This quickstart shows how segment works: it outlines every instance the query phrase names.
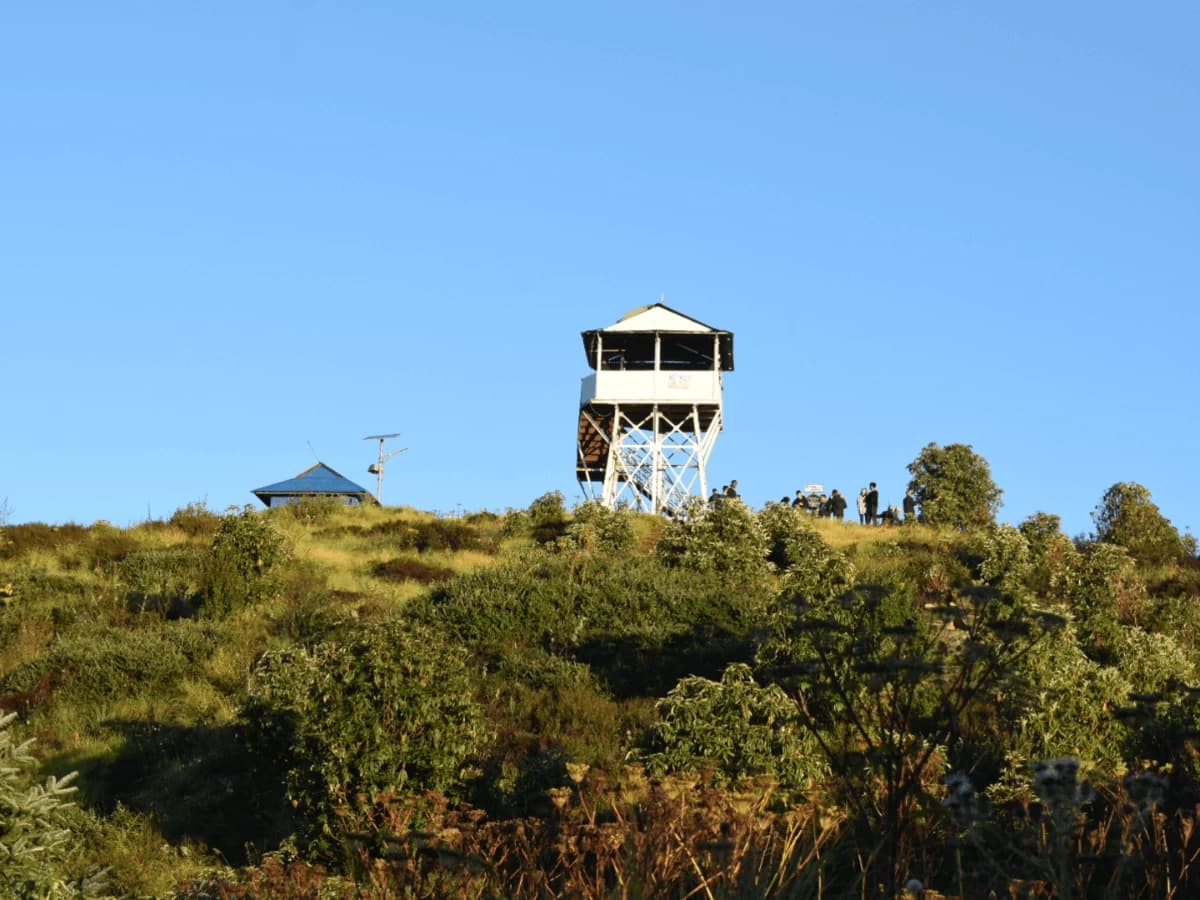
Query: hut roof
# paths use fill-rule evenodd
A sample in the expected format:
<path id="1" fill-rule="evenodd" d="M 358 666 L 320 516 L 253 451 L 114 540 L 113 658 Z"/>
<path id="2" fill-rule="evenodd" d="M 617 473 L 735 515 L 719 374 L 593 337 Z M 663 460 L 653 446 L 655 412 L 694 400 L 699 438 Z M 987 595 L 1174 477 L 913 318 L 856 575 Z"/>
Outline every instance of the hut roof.
<path id="1" fill-rule="evenodd" d="M 374 499 L 370 492 L 346 478 L 326 464 L 319 462 L 292 478 L 256 489 L 252 492 L 264 503 L 269 506 L 271 496 L 353 496 L 364 502 Z"/>

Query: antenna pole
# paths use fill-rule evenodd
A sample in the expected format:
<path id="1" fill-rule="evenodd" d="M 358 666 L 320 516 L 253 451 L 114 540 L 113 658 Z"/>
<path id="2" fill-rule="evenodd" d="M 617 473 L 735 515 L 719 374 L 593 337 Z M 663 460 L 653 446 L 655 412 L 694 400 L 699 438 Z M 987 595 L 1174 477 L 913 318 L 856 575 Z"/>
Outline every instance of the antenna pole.
<path id="1" fill-rule="evenodd" d="M 377 483 L 376 500 L 382 506 L 382 487 L 384 475 L 385 464 L 388 459 L 408 449 L 404 448 L 385 454 L 384 447 L 386 439 L 400 437 L 400 432 L 390 434 L 366 436 L 363 440 L 378 440 L 379 445 L 377 462 L 368 467 L 368 472 L 377 475 Z"/>

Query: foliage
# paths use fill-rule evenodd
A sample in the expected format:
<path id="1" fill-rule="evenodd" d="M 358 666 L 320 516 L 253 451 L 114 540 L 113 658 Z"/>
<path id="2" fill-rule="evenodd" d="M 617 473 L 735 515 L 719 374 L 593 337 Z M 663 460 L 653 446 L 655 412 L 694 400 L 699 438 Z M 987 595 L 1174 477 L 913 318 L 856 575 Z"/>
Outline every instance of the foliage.
<path id="1" fill-rule="evenodd" d="M 651 728 L 644 745 L 643 758 L 650 770 L 676 772 L 712 767 L 727 781 L 762 775 L 774 776 L 783 786 L 802 787 L 824 764 L 811 737 L 807 734 L 794 702 L 776 685 L 761 686 L 755 682 L 749 666 L 737 662 L 726 669 L 719 682 L 695 676 L 681 680 L 657 706 L 659 719 Z"/>
<path id="2" fill-rule="evenodd" d="M 1099 769 L 1113 774 L 1120 766 L 1126 729 L 1112 712 L 1123 704 L 1132 686 L 1117 669 L 1097 663 L 1081 651 L 1070 628 L 1047 636 L 1035 651 L 1012 666 L 1007 678 L 1013 689 L 1007 692 L 1000 706 L 1001 728 L 1006 737 L 1005 766 L 1011 780 L 1021 781 L 1037 760 L 1068 754 L 1084 759 Z M 999 786 L 993 796 L 1005 800 Z"/>
<path id="3" fill-rule="evenodd" d="M 569 547 L 592 552 L 624 554 L 633 549 L 636 537 L 632 513 L 627 510 L 611 510 L 597 502 L 591 501 L 581 505 L 574 511 L 573 520 L 566 528 L 564 539 Z"/>
<path id="4" fill-rule="evenodd" d="M 472 761 L 477 759 L 489 740 L 481 708 L 475 700 L 464 654 L 447 645 L 437 632 L 419 627 L 390 624 L 365 628 L 346 644 L 322 644 L 309 653 L 299 651 L 263 657 L 253 673 L 246 723 L 258 741 L 277 750 L 286 745 L 289 797 L 302 819 L 309 839 L 328 834 L 337 810 L 349 803 L 371 805 L 384 795 L 394 791 L 461 790 Z"/>
<path id="5" fill-rule="evenodd" d="M 733 577 L 746 584 L 762 583 L 770 573 L 768 536 L 751 509 L 740 502 L 727 502 L 708 507 L 698 503 L 684 516 L 672 520 L 664 529 L 656 547 L 657 555 L 665 564 L 705 572 L 713 572 Z"/>
<path id="6" fill-rule="evenodd" d="M 202 551 L 192 547 L 171 547 L 139 550 L 128 555 L 121 564 L 120 577 L 127 589 L 129 602 L 132 608 L 139 612 L 157 611 L 165 615 L 172 612 L 183 612 L 191 600 L 198 592 L 203 582 L 206 559 Z"/>
<path id="7" fill-rule="evenodd" d="M 614 896 L 873 896 L 915 874 L 938 896 L 1200 896 L 1200 765 L 1193 746 L 1200 729 L 1200 560 L 1146 555 L 1130 539 L 1071 542 L 1047 512 L 1010 526 L 861 529 L 796 515 L 782 504 L 754 513 L 736 503 L 677 522 L 584 504 L 568 516 L 554 493 L 504 518 L 448 519 L 376 508 L 320 510 L 319 521 L 293 520 L 296 509 L 218 516 L 198 506 L 141 526 L 6 526 L 0 554 L 0 708 L 26 714 L 47 774 L 73 772 L 91 813 L 64 810 L 80 853 L 69 869 L 104 860 L 118 896 L 166 896 L 192 878 L 185 896 Z M 259 568 L 257 551 L 216 536 L 264 522 L 290 554 Z M 219 564 L 236 574 L 225 610 L 211 600 Z M 938 779 L 950 767 L 968 771 L 981 790 Z M 639 743 L 657 772 L 622 766 Z M 427 592 L 388 576 L 447 577 Z M 202 603 L 221 620 L 187 618 Z"/>
<path id="8" fill-rule="evenodd" d="M 780 591 L 782 596 L 791 598 L 802 597 L 811 602 L 827 601 L 842 594 L 855 584 L 855 568 L 845 554 L 829 546 L 816 531 L 808 527 L 794 528 L 786 537 L 783 548 L 784 577 L 781 582 Z"/>
<path id="9" fill-rule="evenodd" d="M 984 557 L 980 565 L 980 578 L 984 582 L 1011 596 L 1022 596 L 1026 594 L 1026 586 L 1033 568 L 1032 555 L 1029 541 L 1023 531 L 1008 525 L 989 527 L 983 541 Z"/>
<path id="10" fill-rule="evenodd" d="M 221 523 L 222 517 L 217 513 L 209 509 L 204 501 L 190 503 L 176 510 L 168 521 L 171 525 L 181 530 L 190 537 L 196 538 L 201 537 L 210 538 L 214 535 Z"/>
<path id="11" fill-rule="evenodd" d="M 682 674 L 718 674 L 731 659 L 747 656 L 746 636 L 765 621 L 770 593 L 765 583 L 749 586 L 723 574 L 665 567 L 656 557 L 553 553 L 534 548 L 499 565 L 471 572 L 437 587 L 427 602 L 413 607 L 414 615 L 474 648 L 507 653 L 536 647 L 589 662 L 615 693 L 666 691 Z"/>
<path id="12" fill-rule="evenodd" d="M 1073 543 L 1061 530 L 1061 519 L 1057 516 L 1042 512 L 1036 512 L 1025 519 L 1018 527 L 1029 548 L 1029 569 L 1027 575 L 1027 587 L 1036 594 L 1049 595 L 1054 591 L 1052 587 L 1060 572 L 1072 566 L 1077 560 L 1078 553 Z"/>
<path id="13" fill-rule="evenodd" d="M 1146 600 L 1144 583 L 1138 578 L 1134 563 L 1123 548 L 1114 544 L 1099 543 L 1088 546 L 1055 572 L 1052 585 L 1075 620 L 1081 646 L 1093 659 L 1110 664 L 1116 660 L 1120 645 L 1119 626 L 1138 624 L 1143 614 Z"/>
<path id="14" fill-rule="evenodd" d="M 12 726 L 16 716 L 11 713 L 0 717 L 0 887 L 4 896 L 64 898 L 94 896 L 101 885 L 97 873 L 72 872 L 72 856 L 77 844 L 72 832 L 74 805 L 74 773 L 60 779 L 50 776 L 41 784 L 34 782 L 31 773 L 36 763 L 31 753 L 32 740 L 18 742 L 13 735 Z"/>
<path id="15" fill-rule="evenodd" d="M 188 621 L 180 621 L 135 631 L 110 626 L 91 630 L 77 630 L 57 640 L 45 656 L 17 668 L 0 682 L 0 690 L 10 707 L 30 710 L 61 694 L 75 704 L 102 709 L 124 697 L 166 695 L 174 691 L 198 663 L 211 655 L 217 646 L 219 633 L 210 626 Z"/>
<path id="16" fill-rule="evenodd" d="M 1109 488 L 1092 514 L 1097 529 L 1096 536 L 1099 541 L 1123 547 L 1134 560 L 1146 565 L 1160 565 L 1179 560 L 1187 554 L 1183 538 L 1152 501 L 1150 491 L 1140 484 L 1120 481 Z"/>
<path id="17" fill-rule="evenodd" d="M 274 576 L 276 569 L 291 557 L 285 539 L 268 518 L 248 506 L 240 511 L 223 516 L 213 538 L 203 606 L 205 613 L 214 616 L 225 615 L 245 605 L 256 603 L 273 595 L 278 586 Z"/>
<path id="18" fill-rule="evenodd" d="M 799 535 L 813 533 L 812 516 L 799 508 L 780 503 L 770 503 L 757 513 L 757 521 L 766 537 L 768 546 L 767 558 L 777 569 L 782 570 L 788 566 L 787 549 L 788 541 Z"/>
<path id="19" fill-rule="evenodd" d="M 1062 624 L 1055 617 L 1025 615 L 993 590 L 976 590 L 919 616 L 914 609 L 890 601 L 887 591 L 875 586 L 860 586 L 829 604 L 798 604 L 795 615 L 781 620 L 771 647 L 759 652 L 763 672 L 789 687 L 801 717 L 833 775 L 837 798 L 855 811 L 864 831 L 859 837 L 867 883 L 884 885 L 885 895 L 894 895 L 901 880 L 901 861 L 911 849 L 913 818 L 928 799 L 950 751 L 971 752 L 971 721 L 1008 688 L 1007 673 L 1033 651 L 1044 632 Z M 982 761 L 977 754 L 966 762 L 971 769 Z"/>
<path id="20" fill-rule="evenodd" d="M 913 492 L 920 509 L 921 521 L 934 526 L 946 526 L 962 529 L 992 522 L 1000 505 L 1001 490 L 993 483 L 988 462 L 968 445 L 955 443 L 943 447 L 930 442 L 907 467 L 911 476 L 908 486 Z"/>
<path id="21" fill-rule="evenodd" d="M 428 565 L 418 560 L 407 558 L 399 558 L 378 563 L 372 567 L 372 572 L 378 577 L 395 581 L 411 580 L 423 584 L 430 584 L 446 580 L 455 576 L 454 570 L 443 566 L 434 566 Z"/>

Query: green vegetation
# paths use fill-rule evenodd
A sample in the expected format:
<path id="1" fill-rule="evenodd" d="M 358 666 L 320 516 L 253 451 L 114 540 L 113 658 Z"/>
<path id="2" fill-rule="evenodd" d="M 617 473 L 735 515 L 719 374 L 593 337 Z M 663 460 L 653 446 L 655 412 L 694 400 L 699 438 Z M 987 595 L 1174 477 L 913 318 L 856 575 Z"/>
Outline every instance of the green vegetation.
<path id="1" fill-rule="evenodd" d="M 1114 484 L 1099 501 L 1094 538 L 1067 539 L 1056 516 L 1040 512 L 1015 527 L 994 523 L 1000 495 L 984 460 L 964 445 L 927 446 L 910 468 L 924 522 L 867 529 L 772 504 L 758 512 L 732 501 L 671 522 L 587 503 L 571 511 L 556 491 L 519 510 L 442 519 L 410 509 L 306 504 L 274 510 L 214 512 L 197 503 L 136 527 L 3 525 L 0 537 L 0 887 L 4 896 L 219 897 L 899 897 L 910 878 L 945 896 L 1172 897 L 1200 895 L 1200 566 L 1194 541 L 1172 528 L 1139 484 Z"/>
<path id="2" fill-rule="evenodd" d="M 968 445 L 952 444 L 943 447 L 930 442 L 908 466 L 911 478 L 908 486 L 913 492 L 924 522 L 934 526 L 962 528 L 985 525 L 994 521 L 1002 492 L 993 482 L 987 461 Z"/>

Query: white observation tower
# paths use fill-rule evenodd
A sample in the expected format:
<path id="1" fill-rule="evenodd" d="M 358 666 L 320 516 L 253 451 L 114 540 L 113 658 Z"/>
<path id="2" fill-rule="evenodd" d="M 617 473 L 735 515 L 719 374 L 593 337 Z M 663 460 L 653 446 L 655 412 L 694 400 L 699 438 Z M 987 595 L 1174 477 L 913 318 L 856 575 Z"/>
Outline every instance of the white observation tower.
<path id="1" fill-rule="evenodd" d="M 609 328 L 581 332 L 588 365 L 595 371 L 582 380 L 578 430 L 577 477 L 587 495 L 611 509 L 624 500 L 640 510 L 656 513 L 680 512 L 693 496 L 708 496 L 706 465 L 722 426 L 722 373 L 733 369 L 733 333 L 715 329 L 659 303 L 633 310 Z"/>

